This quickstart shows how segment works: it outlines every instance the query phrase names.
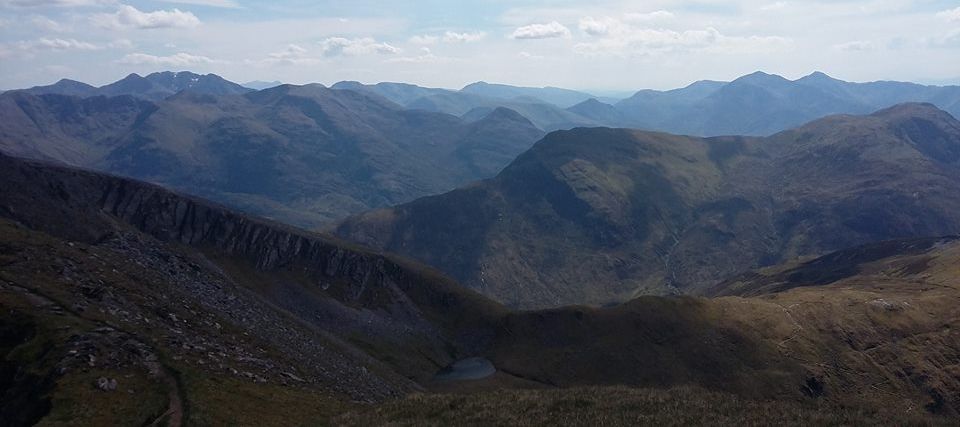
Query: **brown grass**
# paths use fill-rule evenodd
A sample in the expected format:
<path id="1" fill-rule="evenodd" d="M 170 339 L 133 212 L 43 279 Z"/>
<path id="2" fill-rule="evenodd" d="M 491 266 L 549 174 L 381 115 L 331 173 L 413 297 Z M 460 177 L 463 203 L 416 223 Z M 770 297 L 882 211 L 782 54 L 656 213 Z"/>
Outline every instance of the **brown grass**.
<path id="1" fill-rule="evenodd" d="M 335 425 L 354 426 L 386 425 L 407 426 L 435 425 L 530 426 L 546 425 L 555 426 L 645 425 L 671 426 L 710 425 L 762 426 L 861 425 L 947 425 L 948 421 L 920 413 L 907 414 L 890 412 L 879 409 L 860 409 L 782 401 L 747 400 L 733 395 L 686 387 L 667 389 L 644 389 L 620 387 L 591 387 L 587 388 L 540 390 L 506 390 L 467 395 L 459 394 L 414 394 L 405 399 L 374 408 L 367 408 L 345 414 L 332 420 Z"/>

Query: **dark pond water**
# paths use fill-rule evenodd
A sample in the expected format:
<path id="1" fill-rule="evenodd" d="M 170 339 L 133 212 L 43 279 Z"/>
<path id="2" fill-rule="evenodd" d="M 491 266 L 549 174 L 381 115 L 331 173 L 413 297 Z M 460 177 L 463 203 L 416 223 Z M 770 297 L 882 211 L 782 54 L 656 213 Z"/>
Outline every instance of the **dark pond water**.
<path id="1" fill-rule="evenodd" d="M 448 381 L 473 380 L 485 378 L 495 373 L 496 369 L 490 361 L 481 357 L 472 357 L 466 359 L 460 360 L 442 369 L 435 375 L 434 379 L 438 381 Z"/>

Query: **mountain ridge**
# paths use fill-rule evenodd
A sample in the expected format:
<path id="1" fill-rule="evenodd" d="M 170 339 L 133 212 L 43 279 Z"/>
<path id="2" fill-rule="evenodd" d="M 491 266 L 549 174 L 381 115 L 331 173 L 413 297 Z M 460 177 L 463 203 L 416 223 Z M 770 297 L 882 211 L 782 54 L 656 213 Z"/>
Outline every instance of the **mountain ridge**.
<path id="1" fill-rule="evenodd" d="M 501 114 L 473 123 L 442 113 L 408 110 L 373 93 L 326 89 L 323 85 L 281 86 L 235 96 L 183 91 L 156 102 L 128 96 L 79 98 L 52 94 L 38 96 L 16 91 L 0 95 L 0 149 L 8 153 L 85 166 L 161 183 L 253 212 L 269 215 L 312 228 L 346 214 L 447 190 L 472 180 L 491 176 L 543 134 L 528 121 Z"/>
<path id="2" fill-rule="evenodd" d="M 509 400 L 512 387 L 575 396 L 581 387 L 627 387 L 634 392 L 692 387 L 706 390 L 691 394 L 712 403 L 716 394 L 742 402 L 795 402 L 801 408 L 832 413 L 834 405 L 856 408 L 891 408 L 893 414 L 920 407 L 915 416 L 956 416 L 960 384 L 940 367 L 956 358 L 956 325 L 960 285 L 955 281 L 960 249 L 956 241 L 920 245 L 890 243 L 891 250 L 853 248 L 811 262 L 847 273 L 808 283 L 810 275 L 788 276 L 801 286 L 755 297 L 642 297 L 611 308 L 576 306 L 536 311 L 513 311 L 468 290 L 425 266 L 282 225 L 234 213 L 220 206 L 129 179 L 0 155 L 0 178 L 11 185 L 0 187 L 0 303 L 4 324 L 35 331 L 34 338 L 5 340 L 3 366 L 31 370 L 12 382 L 22 399 L 4 407 L 22 409 L 50 397 L 48 409 L 16 413 L 34 420 L 68 418 L 75 422 L 126 424 L 169 411 L 188 423 L 316 423 L 346 412 L 379 412 L 381 404 L 417 405 L 417 398 L 444 399 L 444 395 L 422 394 L 424 390 L 490 390 Z M 487 358 L 498 370 L 492 377 L 466 382 L 433 382 L 432 375 L 451 362 L 468 356 Z M 746 277 L 762 287 L 768 271 Z M 38 378 L 50 378 L 50 389 L 29 385 Z M 27 349 L 39 345 L 48 350 L 31 359 Z M 632 413 L 627 402 L 612 410 Z M 460 404 L 439 412 L 456 415 Z"/>
<path id="3" fill-rule="evenodd" d="M 452 275 L 466 285 L 510 305 L 531 308 L 576 303 L 606 304 L 649 293 L 696 292 L 698 288 L 743 270 L 886 238 L 952 234 L 960 230 L 960 218 L 951 213 L 960 207 L 960 182 L 957 178 L 960 121 L 928 104 L 905 104 L 867 116 L 832 116 L 766 138 L 744 137 L 699 138 L 622 129 L 586 128 L 550 133 L 495 177 L 442 195 L 425 198 L 390 209 L 374 211 L 344 220 L 334 231 L 342 237 L 418 259 Z"/>
<path id="4" fill-rule="evenodd" d="M 146 76 L 132 73 L 117 81 L 98 87 L 94 87 L 85 83 L 63 79 L 54 84 L 46 86 L 38 86 L 21 90 L 36 95 L 49 94 L 72 95 L 85 97 L 96 96 L 110 96 L 131 95 L 155 101 L 185 90 L 201 93 L 221 95 L 228 94 L 242 94 L 252 90 L 226 80 L 215 74 L 200 75 L 187 71 L 174 72 L 170 71 L 152 73 Z"/>

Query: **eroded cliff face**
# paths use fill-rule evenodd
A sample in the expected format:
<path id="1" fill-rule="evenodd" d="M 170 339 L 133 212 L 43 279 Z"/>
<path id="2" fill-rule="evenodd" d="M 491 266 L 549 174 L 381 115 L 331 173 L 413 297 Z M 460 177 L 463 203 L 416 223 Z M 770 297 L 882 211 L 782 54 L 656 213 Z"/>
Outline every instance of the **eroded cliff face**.
<path id="1" fill-rule="evenodd" d="M 445 364 L 488 345 L 492 337 L 492 321 L 504 309 L 424 267 L 348 245 L 323 236 L 235 213 L 212 203 L 176 194 L 161 187 L 116 177 L 0 156 L 0 181 L 11 184 L 0 191 L 0 213 L 28 227 L 81 242 L 96 243 L 131 228 L 165 242 L 197 252 L 223 274 L 252 289 L 271 302 L 313 324 L 378 355 L 389 354 L 400 360 L 395 367 L 406 377 L 424 378 Z"/>

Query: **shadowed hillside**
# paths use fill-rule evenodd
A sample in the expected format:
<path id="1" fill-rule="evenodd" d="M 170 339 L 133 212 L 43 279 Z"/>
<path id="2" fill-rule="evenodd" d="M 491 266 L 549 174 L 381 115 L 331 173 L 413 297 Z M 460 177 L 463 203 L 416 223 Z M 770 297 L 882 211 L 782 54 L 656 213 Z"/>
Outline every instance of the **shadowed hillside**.
<path id="1" fill-rule="evenodd" d="M 439 196 L 428 197 L 390 209 L 374 211 L 348 219 L 338 226 L 336 234 L 362 243 L 412 257 L 443 270 L 470 287 L 507 304 L 522 307 L 542 307 L 575 303 L 604 304 L 623 301 L 639 294 L 694 293 L 735 273 L 882 239 L 952 234 L 960 232 L 960 123 L 950 115 L 927 104 L 905 104 L 867 116 L 832 116 L 767 138 L 723 137 L 705 139 L 622 129 L 582 129 L 551 133 L 495 177 Z"/>
<path id="2" fill-rule="evenodd" d="M 3 308 L 2 347 L 5 371 L 30 372 L 4 384 L 5 424 L 29 424 L 37 420 L 83 424 L 230 424 L 242 421 L 266 425 L 354 422 L 354 415 L 332 418 L 349 411 L 372 414 L 365 406 L 424 389 L 448 392 L 510 388 L 562 388 L 548 393 L 495 394 L 494 400 L 523 395 L 548 404 L 561 392 L 575 398 L 579 386 L 624 385 L 642 388 L 604 413 L 628 415 L 651 394 L 642 387 L 673 388 L 720 405 L 741 404 L 793 408 L 807 415 L 781 414 L 774 419 L 874 419 L 877 408 L 918 411 L 910 419 L 956 414 L 958 385 L 950 367 L 960 356 L 956 350 L 958 245 L 950 239 L 919 246 L 906 242 L 876 256 L 858 257 L 839 269 L 856 272 L 771 295 L 753 298 L 644 297 L 613 308 L 570 307 L 536 312 L 512 312 L 415 263 L 379 255 L 321 236 L 236 214 L 214 204 L 177 195 L 150 184 L 0 156 L 0 211 L 0 304 Z M 486 357 L 498 370 L 494 376 L 467 382 L 437 383 L 432 374 L 464 357 Z M 434 416 L 453 416 L 466 407 L 451 405 Z M 765 286 L 760 280 L 729 287 L 731 291 Z M 848 257 L 840 253 L 812 263 L 835 263 Z M 492 404 L 488 395 L 476 404 Z"/>

